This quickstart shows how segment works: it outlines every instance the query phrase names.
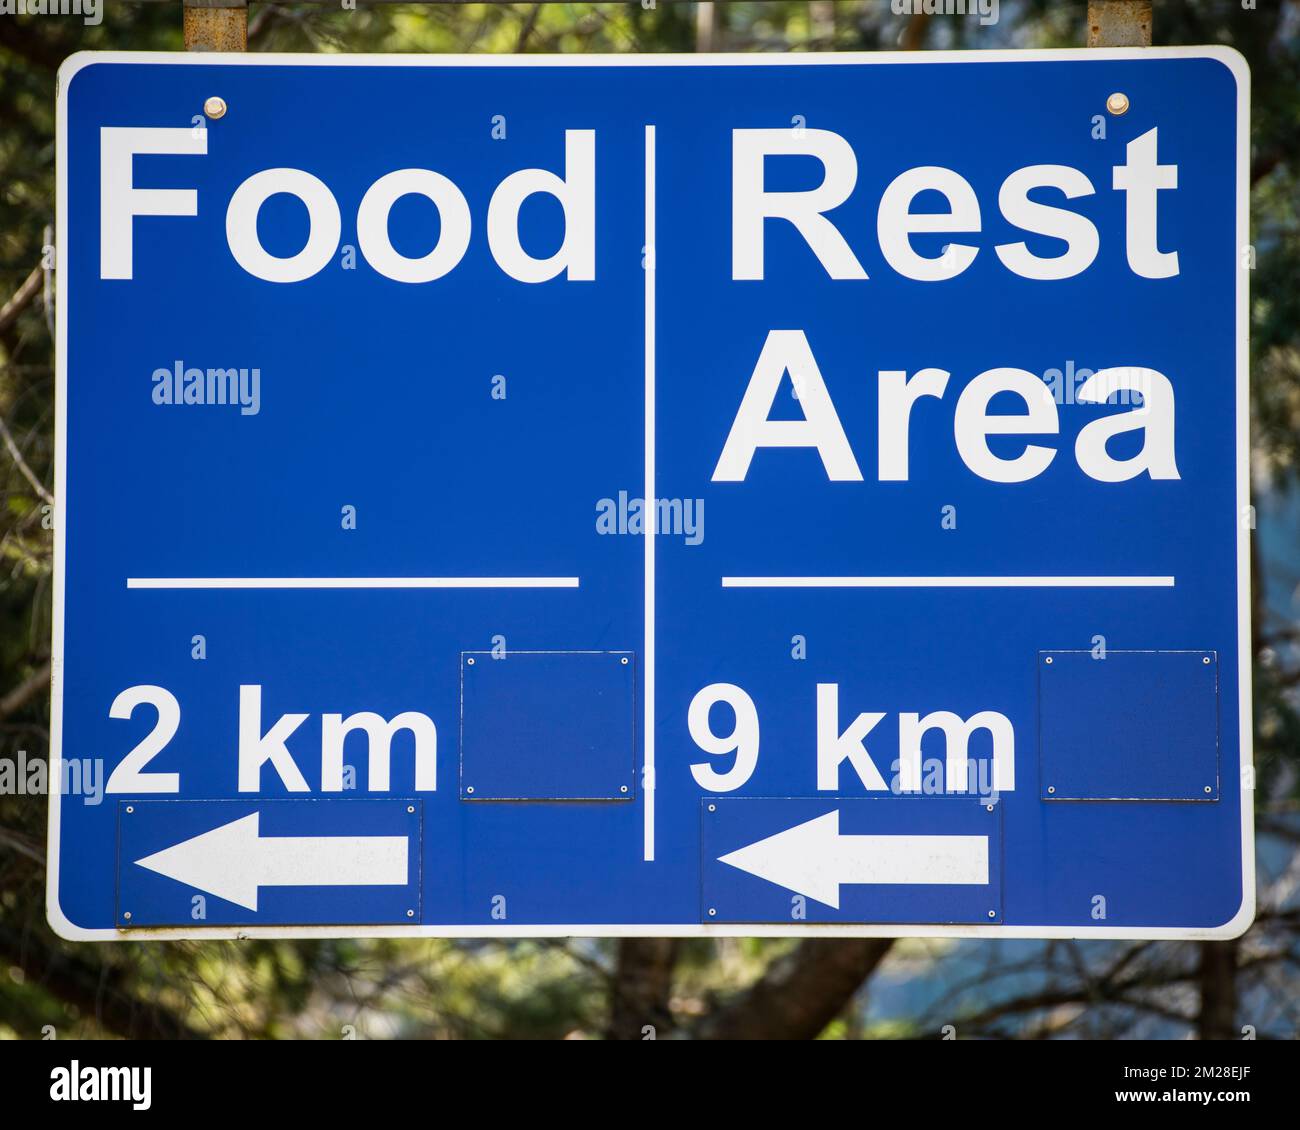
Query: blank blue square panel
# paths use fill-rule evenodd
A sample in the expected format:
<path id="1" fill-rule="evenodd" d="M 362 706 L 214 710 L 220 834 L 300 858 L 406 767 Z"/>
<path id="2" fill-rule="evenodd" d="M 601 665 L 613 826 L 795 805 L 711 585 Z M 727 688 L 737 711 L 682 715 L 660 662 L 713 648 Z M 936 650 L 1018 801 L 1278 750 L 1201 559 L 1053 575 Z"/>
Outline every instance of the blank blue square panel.
<path id="1" fill-rule="evenodd" d="M 755 798 L 707 797 L 702 801 L 701 920 L 707 923 L 824 923 L 999 924 L 1002 920 L 1002 805 L 964 797 L 891 795 L 867 798 Z"/>
<path id="2" fill-rule="evenodd" d="M 119 928 L 239 925 L 403 925 L 419 921 L 421 905 L 422 802 L 416 799 L 295 798 L 270 800 L 122 800 L 118 806 L 116 921 Z"/>
<path id="3" fill-rule="evenodd" d="M 462 652 L 461 751 L 460 795 L 463 800 L 616 801 L 632 799 L 635 793 L 635 655 L 630 652 L 570 652 L 510 651 L 496 656 L 491 652 Z"/>
<path id="4" fill-rule="evenodd" d="M 1103 658 L 1086 651 L 1041 651 L 1038 656 L 1040 785 L 1043 800 L 1215 801 L 1219 795 L 1219 739 L 1218 660 L 1215 651 L 1107 651 Z"/>

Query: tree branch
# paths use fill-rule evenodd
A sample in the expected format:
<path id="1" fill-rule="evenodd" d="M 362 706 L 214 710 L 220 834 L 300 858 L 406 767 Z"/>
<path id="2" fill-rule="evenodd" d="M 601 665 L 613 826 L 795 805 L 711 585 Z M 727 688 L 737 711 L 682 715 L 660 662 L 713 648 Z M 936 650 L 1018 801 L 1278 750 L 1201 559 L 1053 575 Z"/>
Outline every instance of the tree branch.
<path id="1" fill-rule="evenodd" d="M 695 1038 L 713 1040 L 814 1039 L 844 1008 L 892 947 L 892 939 L 817 939 L 803 940 L 789 955 L 774 962 L 758 981 L 735 1000 L 705 1017 L 694 1031 Z"/>
<path id="2" fill-rule="evenodd" d="M 26 680 L 0 699 L 0 720 L 6 719 L 21 709 L 42 691 L 48 689 L 50 684 L 51 665 L 48 659 Z"/>
<path id="3" fill-rule="evenodd" d="M 11 298 L 0 309 L 0 334 L 6 332 L 33 298 L 43 290 L 44 269 L 39 265 L 34 268 Z"/>
<path id="4" fill-rule="evenodd" d="M 0 416 L 0 438 L 17 468 L 39 497 L 48 505 L 53 506 L 55 501 L 52 495 L 37 477 L 25 460 L 2 416 Z"/>

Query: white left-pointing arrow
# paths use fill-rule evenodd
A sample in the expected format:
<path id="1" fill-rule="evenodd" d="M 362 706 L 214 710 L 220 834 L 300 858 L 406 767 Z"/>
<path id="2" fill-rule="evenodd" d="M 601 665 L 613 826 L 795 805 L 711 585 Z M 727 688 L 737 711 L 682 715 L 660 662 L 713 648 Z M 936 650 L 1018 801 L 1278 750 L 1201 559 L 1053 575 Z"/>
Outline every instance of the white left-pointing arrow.
<path id="1" fill-rule="evenodd" d="M 838 809 L 722 856 L 719 861 L 838 909 L 841 884 L 984 885 L 989 884 L 989 839 L 980 835 L 918 835 L 906 834 L 840 835 Z"/>
<path id="2" fill-rule="evenodd" d="M 289 886 L 296 887 L 402 885 L 407 884 L 409 840 L 404 836 L 358 836 L 260 837 L 258 811 L 156 853 L 135 861 L 137 865 L 254 911 L 258 909 L 258 890 L 264 886 Z"/>

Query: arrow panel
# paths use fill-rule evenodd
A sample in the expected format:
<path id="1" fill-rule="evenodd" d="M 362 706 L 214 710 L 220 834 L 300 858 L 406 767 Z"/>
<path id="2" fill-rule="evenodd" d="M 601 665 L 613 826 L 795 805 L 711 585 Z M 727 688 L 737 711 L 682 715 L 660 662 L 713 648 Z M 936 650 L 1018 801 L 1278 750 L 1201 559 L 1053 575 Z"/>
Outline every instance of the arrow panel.
<path id="1" fill-rule="evenodd" d="M 359 925 L 404 924 L 419 920 L 422 805 L 417 799 L 303 799 L 268 801 L 190 801 L 122 800 L 118 805 L 117 922 L 119 927 L 269 924 L 286 925 L 334 924 L 343 921 Z"/>
<path id="2" fill-rule="evenodd" d="M 996 924 L 1002 920 L 1002 805 L 986 799 L 890 796 L 879 798 L 827 799 L 777 798 L 706 798 L 702 803 L 702 915 L 704 922 L 811 922 L 957 924 Z"/>

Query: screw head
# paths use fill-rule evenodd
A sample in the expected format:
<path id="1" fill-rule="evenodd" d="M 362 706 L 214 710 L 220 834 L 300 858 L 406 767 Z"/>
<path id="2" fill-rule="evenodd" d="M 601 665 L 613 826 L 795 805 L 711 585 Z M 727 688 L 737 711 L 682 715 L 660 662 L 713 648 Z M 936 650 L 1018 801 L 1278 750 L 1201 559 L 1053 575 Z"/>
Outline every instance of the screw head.
<path id="1" fill-rule="evenodd" d="M 408 805 L 407 810 L 408 814 L 413 814 L 415 811 L 415 807 L 412 805 Z"/>
<path id="2" fill-rule="evenodd" d="M 473 794 L 475 790 L 472 786 L 467 786 L 465 791 L 467 795 Z"/>
<path id="3" fill-rule="evenodd" d="M 123 920 L 132 920 L 132 913 L 128 911 L 123 913 Z"/>
<path id="4" fill-rule="evenodd" d="M 227 104 L 220 96 L 211 96 L 206 99 L 203 106 L 205 116 L 214 120 L 224 117 L 227 111 Z"/>
<path id="5" fill-rule="evenodd" d="M 474 657 L 468 657 L 466 660 L 466 665 L 470 666 L 474 665 L 475 661 Z"/>
<path id="6" fill-rule="evenodd" d="M 415 911 L 412 909 L 408 909 L 406 912 L 406 916 L 409 918 L 413 918 L 415 915 Z"/>
<path id="7" fill-rule="evenodd" d="M 1203 659 L 1203 664 L 1208 665 L 1211 663 L 1211 657 L 1205 656 Z"/>
<path id="8" fill-rule="evenodd" d="M 708 812 L 716 812 L 716 805 L 712 804 L 708 804 Z"/>
<path id="9" fill-rule="evenodd" d="M 131 804 L 125 807 L 125 812 L 129 814 L 134 812 L 134 808 Z"/>
<path id="10" fill-rule="evenodd" d="M 1044 661 L 1046 665 L 1051 665 L 1053 662 L 1053 657 L 1047 656 Z"/>
<path id="11" fill-rule="evenodd" d="M 1117 116 L 1122 115 L 1127 112 L 1130 107 L 1130 102 L 1128 96 L 1121 92 L 1115 92 L 1108 96 L 1106 103 L 1107 110 L 1113 115 Z"/>
<path id="12" fill-rule="evenodd" d="M 1056 790 L 1054 786 L 1048 786 L 1047 790 L 1048 794 L 1054 794 Z"/>
<path id="13" fill-rule="evenodd" d="M 627 665 L 629 661 L 627 657 L 621 657 L 620 661 L 622 665 Z"/>
<path id="14" fill-rule="evenodd" d="M 1203 791 L 1207 794 L 1211 794 L 1213 790 L 1211 786 L 1205 786 Z"/>
<path id="15" fill-rule="evenodd" d="M 708 909 L 708 915 L 711 917 L 716 916 L 717 912 L 716 909 L 712 907 Z"/>
<path id="16" fill-rule="evenodd" d="M 994 811 L 994 805 L 990 804 L 986 806 L 986 810 L 990 813 Z"/>
<path id="17" fill-rule="evenodd" d="M 988 918 L 992 919 L 996 918 L 996 910 L 988 910 Z"/>

